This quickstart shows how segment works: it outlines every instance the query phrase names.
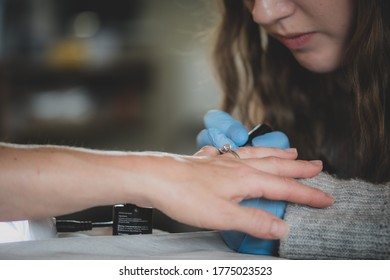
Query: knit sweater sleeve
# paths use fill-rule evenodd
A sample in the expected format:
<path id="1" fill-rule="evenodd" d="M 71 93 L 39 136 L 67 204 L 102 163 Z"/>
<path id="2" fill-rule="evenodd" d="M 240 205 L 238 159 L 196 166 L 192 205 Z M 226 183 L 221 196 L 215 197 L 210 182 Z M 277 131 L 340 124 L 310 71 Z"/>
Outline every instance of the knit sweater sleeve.
<path id="1" fill-rule="evenodd" d="M 340 180 L 323 173 L 314 178 L 301 180 L 305 184 L 318 188 L 335 196 L 336 202 L 330 207 L 323 209 L 317 209 L 295 204 L 288 204 L 284 218 L 290 227 L 290 231 L 288 237 L 280 241 L 279 253 L 281 257 L 292 259 L 390 259 L 390 185 L 378 185 L 356 180 Z"/>

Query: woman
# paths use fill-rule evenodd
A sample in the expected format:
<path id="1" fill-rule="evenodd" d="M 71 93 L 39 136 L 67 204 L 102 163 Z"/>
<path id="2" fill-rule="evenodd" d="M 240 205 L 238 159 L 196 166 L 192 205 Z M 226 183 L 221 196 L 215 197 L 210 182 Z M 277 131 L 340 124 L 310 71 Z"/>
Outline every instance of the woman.
<path id="1" fill-rule="evenodd" d="M 283 257 L 294 258 L 390 258 L 390 207 L 390 164 L 389 160 L 390 142 L 389 58 L 390 40 L 390 2 L 385 0 L 224 0 L 223 5 L 223 15 L 214 50 L 216 67 L 224 93 L 223 109 L 227 112 L 236 114 L 249 127 L 259 122 L 264 122 L 287 135 L 292 146 L 297 147 L 302 159 L 320 158 L 324 163 L 324 170 L 333 176 L 323 174 L 309 182 L 330 192 L 337 198 L 335 205 L 323 211 L 317 211 L 293 205 L 288 206 L 284 218 L 291 225 L 289 237 L 281 242 L 279 252 Z M 221 145 L 212 140 L 223 139 L 239 146 L 246 141 L 244 129 L 238 128 L 237 121 L 224 117 L 224 124 L 218 124 L 215 112 L 211 112 L 206 119 L 206 130 L 200 133 L 197 143 Z M 240 133 L 234 135 L 232 128 Z"/>

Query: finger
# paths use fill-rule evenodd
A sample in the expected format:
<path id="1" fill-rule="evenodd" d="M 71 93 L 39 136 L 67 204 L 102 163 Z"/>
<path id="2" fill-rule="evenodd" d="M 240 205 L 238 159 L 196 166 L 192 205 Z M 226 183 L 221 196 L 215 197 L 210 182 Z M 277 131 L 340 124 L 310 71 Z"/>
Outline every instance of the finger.
<path id="1" fill-rule="evenodd" d="M 242 207 L 242 213 L 248 218 L 242 218 L 236 221 L 237 224 L 235 225 L 239 231 L 246 231 L 249 235 L 260 238 L 265 239 L 282 239 L 288 235 L 288 227 L 287 223 L 263 210 L 259 209 Z"/>
<path id="2" fill-rule="evenodd" d="M 272 157 L 276 157 L 288 159 L 296 159 L 298 155 L 298 151 L 294 148 L 284 149 L 277 148 L 261 147 L 241 147 L 238 149 L 234 151 L 239 155 L 241 159 L 261 158 Z"/>
<path id="3" fill-rule="evenodd" d="M 321 191 L 318 189 L 307 186 L 291 178 L 277 176 L 266 173 L 260 173 L 258 178 L 248 178 L 248 182 L 257 182 L 257 184 L 247 184 L 242 188 L 249 188 L 248 192 L 249 198 L 262 197 L 273 200 L 283 200 L 295 203 L 307 205 L 313 207 L 321 208 L 329 206 L 333 204 L 335 200 L 334 197 Z M 238 190 L 236 191 L 240 192 L 243 190 Z"/>
<path id="4" fill-rule="evenodd" d="M 232 148 L 235 149 L 237 148 L 237 145 L 223 133 L 223 132 L 216 128 L 211 128 L 207 129 L 203 129 L 198 135 L 197 138 L 197 146 L 198 148 L 202 148 L 204 146 L 213 146 L 217 148 L 219 148 L 226 144 L 231 144 Z"/>
<path id="5" fill-rule="evenodd" d="M 294 160 L 286 159 L 275 157 L 270 157 L 260 160 L 246 160 L 245 163 L 255 168 L 264 172 L 284 177 L 297 178 L 310 178 L 318 174 L 322 170 L 323 166 L 322 161 L 310 161 Z"/>
<path id="6" fill-rule="evenodd" d="M 263 210 L 255 208 L 229 204 L 224 206 L 225 211 L 223 214 L 223 219 L 220 217 L 215 217 L 218 221 L 217 225 L 219 230 L 235 230 L 247 233 L 252 236 L 264 239 L 281 239 L 288 235 L 288 226 L 285 222 L 273 215 Z"/>
<path id="7" fill-rule="evenodd" d="M 242 124 L 236 120 L 229 114 L 223 111 L 219 110 L 209 110 L 204 117 L 204 121 L 206 128 L 218 128 L 220 131 L 234 142 L 235 142 L 237 146 L 243 145 L 248 139 L 248 132 Z"/>
<path id="8" fill-rule="evenodd" d="M 255 146 L 269 147 L 282 148 L 289 148 L 290 146 L 288 138 L 283 132 L 277 131 L 272 131 L 274 132 L 267 133 L 263 135 L 255 137 L 252 141 L 252 145 Z"/>
<path id="9" fill-rule="evenodd" d="M 247 141 L 249 136 L 248 137 L 248 132 L 244 126 L 240 123 L 238 122 L 236 122 L 231 124 L 226 133 L 226 134 L 229 139 L 232 139 L 234 143 L 238 146 L 240 146 L 244 145 Z"/>
<path id="10" fill-rule="evenodd" d="M 212 146 L 213 144 L 211 138 L 209 136 L 208 130 L 206 129 L 204 129 L 198 133 L 196 140 L 197 146 L 200 149 L 205 146 L 209 146 L 208 145 Z"/>
<path id="11" fill-rule="evenodd" d="M 218 150 L 218 149 L 214 148 L 216 147 L 210 146 L 204 146 L 198 151 L 193 155 L 198 156 L 207 156 L 211 157 L 216 156 L 220 154 Z"/>
<path id="12" fill-rule="evenodd" d="M 229 138 L 220 130 L 216 128 L 209 128 L 208 131 L 209 137 L 211 140 L 213 146 L 217 148 L 220 148 L 226 144 L 230 144 L 233 150 L 237 149 L 239 147 Z"/>

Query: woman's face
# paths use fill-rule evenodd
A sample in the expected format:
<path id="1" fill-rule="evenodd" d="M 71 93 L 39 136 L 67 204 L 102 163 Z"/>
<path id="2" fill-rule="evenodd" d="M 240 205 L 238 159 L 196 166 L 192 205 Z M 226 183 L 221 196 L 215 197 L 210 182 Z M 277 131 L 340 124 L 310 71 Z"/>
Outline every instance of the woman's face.
<path id="1" fill-rule="evenodd" d="M 243 0 L 245 4 L 252 13 L 253 20 L 264 28 L 270 36 L 274 37 L 290 50 L 298 62 L 304 67 L 314 72 L 323 73 L 334 71 L 339 67 L 348 42 L 351 37 L 351 33 L 354 21 L 354 4 L 355 0 Z"/>

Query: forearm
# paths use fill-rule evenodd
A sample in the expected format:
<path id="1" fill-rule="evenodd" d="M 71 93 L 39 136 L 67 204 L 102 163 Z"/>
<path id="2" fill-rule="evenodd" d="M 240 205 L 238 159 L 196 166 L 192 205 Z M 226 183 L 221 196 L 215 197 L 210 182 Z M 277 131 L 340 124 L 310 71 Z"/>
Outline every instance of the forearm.
<path id="1" fill-rule="evenodd" d="M 142 186 L 137 173 L 144 160 L 130 153 L 108 152 L 101 152 L 89 150 L 59 147 L 20 146 L 1 144 L 0 157 L 0 220 L 30 219 L 65 214 L 95 206 L 112 204 L 131 201 L 142 202 L 146 199 L 143 195 L 147 193 L 144 188 L 142 196 L 139 190 Z"/>
<path id="2" fill-rule="evenodd" d="M 303 203 L 315 207 L 324 207 L 333 203 L 333 197 L 297 182 L 291 178 L 307 178 L 316 175 L 323 168 L 320 162 L 295 161 L 297 155 L 295 150 L 256 148 L 241 148 L 236 152 L 240 154 L 241 160 L 228 154 L 220 155 L 216 149 L 211 147 L 200 152 L 195 156 L 188 156 L 154 152 L 127 153 L 113 152 L 102 152 L 62 147 L 13 146 L 2 144 L 0 152 L 0 220 L 28 219 L 55 216 L 77 211 L 94 206 L 121 203 L 132 203 L 139 206 L 156 208 L 177 221 L 199 227 L 220 230 L 241 230 L 258 237 L 278 239 L 286 234 L 286 226 L 284 222 L 267 213 L 239 206 L 238 202 L 246 198 L 263 196 L 268 199 L 287 200 L 297 203 Z"/>
<path id="3" fill-rule="evenodd" d="M 376 185 L 354 180 L 338 180 L 328 175 L 322 174 L 314 178 L 302 180 L 302 182 L 332 194 L 336 197 L 336 202 L 331 207 L 324 209 L 316 209 L 290 203 L 286 210 L 285 219 L 290 226 L 290 232 L 288 237 L 281 241 L 279 254 L 283 257 L 295 259 L 390 259 L 390 185 Z"/>

